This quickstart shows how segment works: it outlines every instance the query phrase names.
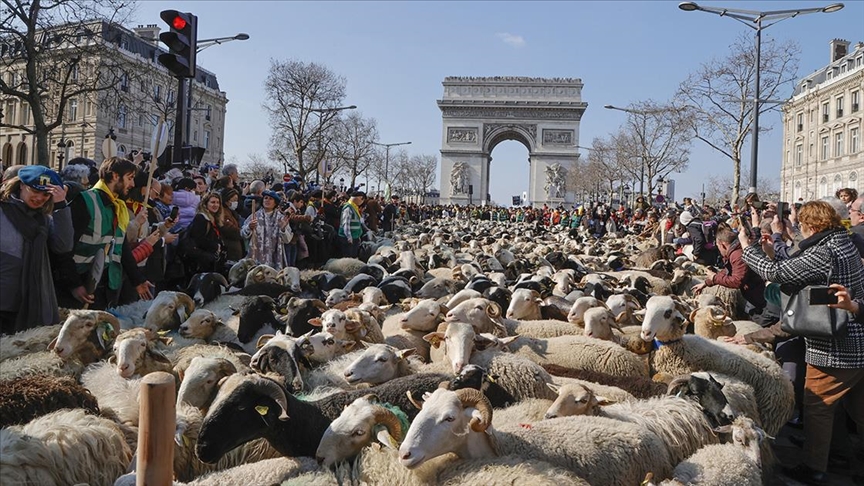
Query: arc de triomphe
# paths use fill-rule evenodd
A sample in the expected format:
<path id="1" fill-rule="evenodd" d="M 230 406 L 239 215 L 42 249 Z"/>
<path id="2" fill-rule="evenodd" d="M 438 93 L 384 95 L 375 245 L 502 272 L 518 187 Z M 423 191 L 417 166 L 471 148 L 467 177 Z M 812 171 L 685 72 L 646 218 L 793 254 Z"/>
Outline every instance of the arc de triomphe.
<path id="1" fill-rule="evenodd" d="M 534 206 L 568 204 L 574 203 L 574 192 L 566 185 L 567 173 L 579 158 L 579 123 L 588 104 L 581 101 L 582 81 L 576 78 L 480 77 L 446 77 L 443 82 L 444 94 L 438 105 L 442 113 L 443 126 L 441 158 L 441 204 L 480 204 L 489 194 L 491 152 L 497 144 L 505 140 L 517 140 L 528 149 L 530 167 L 528 199 Z M 497 201 L 504 205 L 510 201 Z"/>

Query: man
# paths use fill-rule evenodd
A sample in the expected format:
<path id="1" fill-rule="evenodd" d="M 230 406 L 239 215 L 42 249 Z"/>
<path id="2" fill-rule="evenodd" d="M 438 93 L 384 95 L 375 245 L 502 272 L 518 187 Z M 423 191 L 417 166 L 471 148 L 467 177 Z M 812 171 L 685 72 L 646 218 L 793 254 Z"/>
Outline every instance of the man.
<path id="1" fill-rule="evenodd" d="M 229 177 L 232 181 L 235 187 L 239 187 L 239 172 L 236 164 L 226 164 L 222 170 L 222 174 Z"/>
<path id="2" fill-rule="evenodd" d="M 196 175 L 192 177 L 195 182 L 195 186 L 194 193 L 200 197 L 207 193 L 209 189 L 207 182 L 204 176 Z"/>
<path id="3" fill-rule="evenodd" d="M 348 257 L 357 258 L 359 251 L 360 239 L 363 232 L 363 225 L 361 216 L 362 212 L 360 206 L 366 201 L 366 194 L 360 191 L 356 191 L 351 193 L 348 201 L 342 207 L 338 235 L 342 257 Z"/>
<path id="4" fill-rule="evenodd" d="M 400 199 L 398 195 L 391 195 L 391 202 L 385 206 L 383 213 L 383 232 L 390 232 L 394 231 L 396 219 L 398 219 L 399 213 L 399 201 Z"/>
<path id="5" fill-rule="evenodd" d="M 219 177 L 219 166 L 215 164 L 206 164 L 202 169 L 201 173 L 205 176 L 207 185 L 208 187 L 212 187 L 215 182 Z"/>
<path id="6" fill-rule="evenodd" d="M 252 203 L 255 202 L 256 210 L 261 208 L 262 200 L 262 194 L 265 188 L 265 183 L 261 180 L 254 180 L 249 186 L 248 194 L 245 197 L 242 204 L 238 208 L 238 212 L 244 219 L 249 217 L 252 212 Z"/>
<path id="7" fill-rule="evenodd" d="M 861 196 L 853 201 L 850 206 L 850 221 L 851 225 L 850 230 L 854 233 L 864 237 L 864 214 L 861 213 L 864 211 L 864 196 Z"/>
<path id="8" fill-rule="evenodd" d="M 83 192 L 71 204 L 75 246 L 72 253 L 74 271 L 65 273 L 65 277 L 69 279 L 72 296 L 79 302 L 95 309 L 104 309 L 116 305 L 125 273 L 140 298 L 146 300 L 152 299 L 150 288 L 152 284 L 146 280 L 138 268 L 130 247 L 125 242 L 125 233 L 131 217 L 123 200 L 134 186 L 137 168 L 133 162 L 116 157 L 104 160 L 99 170 L 100 179 L 92 189 Z M 94 265 L 100 265 L 105 264 L 100 274 Z"/>
<path id="9" fill-rule="evenodd" d="M 717 285 L 733 289 L 739 289 L 744 297 L 754 308 L 751 314 L 751 319 L 763 326 L 774 324 L 779 318 L 773 313 L 766 310 L 767 302 L 765 298 L 765 282 L 747 266 L 743 259 L 743 251 L 736 233 L 727 226 L 723 226 L 717 230 L 716 239 L 717 245 L 725 267 L 716 273 L 709 269 L 704 283 L 692 287 L 695 293 L 701 292 L 704 288 Z"/>
<path id="10" fill-rule="evenodd" d="M 366 223 L 369 228 L 373 233 L 377 233 L 378 227 L 379 216 L 382 210 L 381 206 L 377 198 L 374 197 L 367 201 L 366 210 L 366 216 L 367 214 Z"/>

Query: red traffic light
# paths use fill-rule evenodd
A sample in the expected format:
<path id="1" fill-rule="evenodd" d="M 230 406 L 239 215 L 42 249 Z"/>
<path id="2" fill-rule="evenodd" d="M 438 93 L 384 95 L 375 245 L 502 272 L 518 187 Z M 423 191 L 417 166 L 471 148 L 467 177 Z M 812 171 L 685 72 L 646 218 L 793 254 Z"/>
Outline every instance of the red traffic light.
<path id="1" fill-rule="evenodd" d="M 179 30 L 183 30 L 187 25 L 187 21 L 182 17 L 178 15 L 179 16 L 175 16 L 171 23 L 174 29 Z"/>

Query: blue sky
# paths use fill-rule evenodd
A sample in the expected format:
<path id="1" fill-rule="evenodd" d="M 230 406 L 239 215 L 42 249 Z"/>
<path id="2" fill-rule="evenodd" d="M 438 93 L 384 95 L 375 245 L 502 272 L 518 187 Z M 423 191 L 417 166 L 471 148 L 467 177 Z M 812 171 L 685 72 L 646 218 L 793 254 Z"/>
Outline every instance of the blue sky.
<path id="1" fill-rule="evenodd" d="M 733 20 L 702 12 L 682 12 L 675 1 L 433 2 L 144 1 L 140 3 L 133 24 L 160 23 L 159 10 L 170 8 L 192 12 L 199 16 L 199 38 L 226 36 L 245 31 L 252 39 L 211 47 L 200 54 L 197 63 L 216 73 L 229 99 L 225 139 L 226 157 L 237 156 L 242 162 L 250 152 L 266 153 L 270 130 L 261 106 L 264 99 L 262 87 L 271 58 L 321 62 L 347 79 L 347 103 L 357 105 L 364 116 L 376 118 L 382 143 L 412 141 L 408 152 L 440 155 L 441 117 L 435 101 L 442 97 L 444 76 L 506 76 L 579 77 L 584 81 L 583 100 L 589 105 L 580 125 L 580 145 L 589 146 L 593 137 L 606 136 L 625 121 L 625 113 L 602 109 L 606 103 L 621 106 L 643 99 L 667 100 L 686 76 L 712 57 L 722 57 L 740 32 L 754 32 Z M 839 13 L 807 15 L 787 20 L 763 32 L 766 37 L 798 40 L 802 51 L 798 76 L 803 76 L 829 63 L 829 41 L 838 36 L 854 43 L 864 40 L 864 2 L 852 0 Z M 493 152 L 491 191 L 493 200 L 504 203 L 527 188 L 528 168 L 527 151 L 519 142 L 503 142 Z M 707 175 L 731 173 L 731 162 L 697 141 L 693 143 L 689 171 L 673 176 L 677 181 L 677 198 L 698 194 Z M 782 131 L 777 113 L 762 117 L 762 124 L 774 126 L 772 133 L 760 137 L 760 174 L 777 179 L 780 167 Z M 771 10 L 825 6 L 832 1 L 789 1 L 723 2 L 701 1 L 700 5 Z"/>

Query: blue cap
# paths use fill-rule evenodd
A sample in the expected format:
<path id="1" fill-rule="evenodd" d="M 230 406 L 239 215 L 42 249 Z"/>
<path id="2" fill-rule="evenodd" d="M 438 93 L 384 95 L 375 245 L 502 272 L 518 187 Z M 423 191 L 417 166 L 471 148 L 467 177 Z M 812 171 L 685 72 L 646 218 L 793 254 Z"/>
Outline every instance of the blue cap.
<path id="1" fill-rule="evenodd" d="M 268 196 L 276 200 L 277 204 L 282 202 L 281 201 L 282 197 L 279 193 L 271 190 L 267 190 L 263 191 L 262 196 Z"/>
<path id="2" fill-rule="evenodd" d="M 44 166 L 38 165 L 32 165 L 21 168 L 17 174 L 22 183 L 34 189 L 41 191 L 47 191 L 49 184 L 59 186 L 63 184 L 62 180 L 56 172 Z"/>

